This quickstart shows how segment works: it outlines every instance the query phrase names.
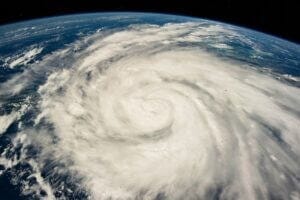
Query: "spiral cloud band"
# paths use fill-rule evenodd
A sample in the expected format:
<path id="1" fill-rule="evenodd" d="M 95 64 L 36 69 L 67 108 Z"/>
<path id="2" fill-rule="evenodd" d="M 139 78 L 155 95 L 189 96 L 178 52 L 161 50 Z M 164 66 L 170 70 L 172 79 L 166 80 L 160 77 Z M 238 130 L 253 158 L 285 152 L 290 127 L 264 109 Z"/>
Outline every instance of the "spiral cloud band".
<path id="1" fill-rule="evenodd" d="M 47 132 L 47 136 L 35 136 L 40 134 L 27 134 L 28 143 L 39 145 L 42 153 L 37 162 L 40 167 L 45 166 L 50 157 L 54 167 L 49 169 L 48 175 L 70 173 L 73 181 L 80 183 L 80 188 L 88 192 L 91 199 L 268 199 L 272 198 L 285 199 L 300 199 L 300 137 L 299 133 L 300 115 L 300 89 L 276 78 L 272 75 L 244 63 L 227 58 L 223 58 L 205 50 L 193 43 L 206 37 L 229 37 L 238 34 L 217 24 L 204 27 L 197 23 L 174 23 L 162 25 L 133 25 L 127 29 L 110 32 L 101 31 L 83 39 L 72 46 L 50 55 L 39 64 L 39 73 L 46 71 L 49 75 L 45 83 L 39 87 L 38 92 L 41 98 L 38 105 L 40 112 L 35 121 L 36 132 Z M 63 184 L 57 181 L 49 191 L 57 189 Z M 51 65 L 63 65 L 63 67 L 50 71 Z M 43 124 L 50 124 L 52 129 L 43 129 Z M 219 48 L 231 48 L 224 44 L 220 44 Z M 27 77 L 30 72 L 24 72 L 21 78 Z"/>

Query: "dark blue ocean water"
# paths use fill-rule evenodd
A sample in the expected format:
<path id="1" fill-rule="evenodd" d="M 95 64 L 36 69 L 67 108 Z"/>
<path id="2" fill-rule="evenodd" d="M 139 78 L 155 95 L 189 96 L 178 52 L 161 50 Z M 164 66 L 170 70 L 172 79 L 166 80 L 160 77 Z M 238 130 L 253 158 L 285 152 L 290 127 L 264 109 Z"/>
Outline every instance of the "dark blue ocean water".
<path id="1" fill-rule="evenodd" d="M 149 24 L 162 25 L 166 23 L 201 22 L 205 27 L 215 22 L 192 18 L 168 15 L 135 13 L 106 13 L 102 14 L 93 14 L 66 16 L 49 18 L 23 22 L 2 26 L 0 28 L 0 83 L 4 85 L 17 74 L 22 73 L 29 65 L 39 61 L 45 56 L 65 47 L 74 42 L 97 32 L 102 32 L 114 30 L 122 30 L 133 24 Z M 202 48 L 212 53 L 225 58 L 237 60 L 251 65 L 262 70 L 268 70 L 275 73 L 300 77 L 300 50 L 299 45 L 277 38 L 243 28 L 222 24 L 220 24 L 242 34 L 243 38 L 235 37 L 226 39 L 226 43 L 232 49 L 219 49 L 208 45 L 214 38 L 210 38 L 194 43 Z M 37 75 L 32 77 L 32 84 L 18 95 L 0 95 L 1 102 L 0 109 L 0 116 L 8 114 L 20 108 L 28 96 L 31 98 L 32 108 L 18 120 L 14 122 L 8 127 L 4 133 L 0 134 L 0 155 L 8 160 L 18 160 L 21 154 L 22 144 L 16 145 L 12 143 L 13 138 L 18 134 L 20 121 L 23 126 L 31 127 L 38 111 L 35 105 L 39 98 L 36 93 L 38 87 L 46 81 L 48 74 L 44 73 L 37 73 Z M 0 199 L 6 200 L 11 199 L 38 199 L 46 195 L 46 191 L 40 189 L 39 194 L 21 194 L 24 185 L 33 186 L 37 184 L 36 178 L 30 176 L 33 172 L 32 166 L 26 162 L 21 162 L 8 168 L 0 164 Z M 6 62 L 7 58 L 12 57 L 25 51 L 33 47 L 42 47 L 42 52 L 29 62 L 12 68 L 8 67 Z M 73 180 L 66 174 L 62 174 L 59 181 L 64 181 L 75 193 L 70 192 L 66 189 L 62 189 L 54 194 L 57 198 L 62 196 L 72 199 L 84 199 L 88 198 L 86 191 L 77 190 Z M 57 177 L 52 177 L 47 174 L 47 169 L 53 167 L 50 159 L 48 166 L 43 169 L 42 176 L 46 177 L 51 185 L 55 185 Z M 27 147 L 26 154 L 28 160 L 34 158 L 39 152 L 38 147 Z M 299 84 L 292 80 L 285 80 L 292 84 Z"/>

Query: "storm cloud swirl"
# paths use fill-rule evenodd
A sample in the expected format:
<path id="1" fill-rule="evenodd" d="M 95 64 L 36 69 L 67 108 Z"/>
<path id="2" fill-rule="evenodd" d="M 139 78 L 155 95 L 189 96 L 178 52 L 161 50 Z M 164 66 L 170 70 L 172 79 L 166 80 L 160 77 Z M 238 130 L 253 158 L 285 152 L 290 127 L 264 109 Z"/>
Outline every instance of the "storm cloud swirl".
<path id="1" fill-rule="evenodd" d="M 34 160 L 37 168 L 47 168 L 47 174 L 40 177 L 46 186 L 49 199 L 53 193 L 64 185 L 66 181 L 78 183 L 76 191 L 84 190 L 91 199 L 171 199 L 300 199 L 300 90 L 284 81 L 277 79 L 271 74 L 241 62 L 218 56 L 203 49 L 192 43 L 209 35 L 236 34 L 216 25 L 204 27 L 196 23 L 176 23 L 159 26 L 153 25 L 134 25 L 122 30 L 112 31 L 101 31 L 85 38 L 66 48 L 47 56 L 37 65 L 35 70 L 29 70 L 8 83 L 10 92 L 17 93 L 30 84 L 31 78 L 40 74 L 47 75 L 47 80 L 38 89 L 39 100 L 37 106 L 39 113 L 36 118 L 34 127 L 22 130 L 24 143 L 38 147 L 40 152 Z M 60 180 L 61 174 L 68 174 L 68 178 Z M 20 87 L 20 80 L 26 83 Z"/>

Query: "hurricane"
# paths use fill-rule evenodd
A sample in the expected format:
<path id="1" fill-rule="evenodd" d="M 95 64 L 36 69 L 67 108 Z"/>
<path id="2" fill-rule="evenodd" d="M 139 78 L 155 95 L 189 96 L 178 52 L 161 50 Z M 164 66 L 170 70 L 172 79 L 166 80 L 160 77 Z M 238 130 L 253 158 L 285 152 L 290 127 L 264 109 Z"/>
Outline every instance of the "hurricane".
<path id="1" fill-rule="evenodd" d="M 0 129 L 3 133 L 13 121 L 19 121 L 18 134 L 12 138 L 11 146 L 4 151 L 0 160 L 4 167 L 4 171 L 20 163 L 31 164 L 31 176 L 36 178 L 36 183 L 30 187 L 24 182 L 22 193 L 34 193 L 36 198 L 42 198 L 39 191 L 43 190 L 45 199 L 68 199 L 62 191 L 72 193 L 75 199 L 77 194 L 85 199 L 178 199 L 300 199 L 300 179 L 300 89 L 276 74 L 242 61 L 224 56 L 220 56 L 194 43 L 210 37 L 218 38 L 218 48 L 234 51 L 231 47 L 219 41 L 240 36 L 235 30 L 217 25 L 204 26 L 198 22 L 157 24 L 133 24 L 123 29 L 99 30 L 72 43 L 42 57 L 40 61 L 35 63 L 0 86 L 2 105 L 8 97 L 14 97 L 26 91 L 34 83 L 38 82 L 34 95 L 26 97 L 20 106 L 0 118 Z M 30 126 L 22 124 L 20 119 L 25 115 L 30 115 L 32 120 Z M 19 149 L 19 155 L 9 158 L 4 156 L 11 149 Z M 44 77 L 44 81 L 38 81 L 40 77 Z M 60 197 L 54 194 L 60 191 Z"/>

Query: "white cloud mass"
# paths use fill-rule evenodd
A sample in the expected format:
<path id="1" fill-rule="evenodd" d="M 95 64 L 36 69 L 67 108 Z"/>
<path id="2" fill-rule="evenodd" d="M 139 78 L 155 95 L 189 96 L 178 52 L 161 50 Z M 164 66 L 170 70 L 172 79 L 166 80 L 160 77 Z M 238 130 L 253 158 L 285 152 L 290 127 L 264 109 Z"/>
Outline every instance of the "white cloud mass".
<path id="1" fill-rule="evenodd" d="M 234 31 L 228 30 L 219 25 L 215 25 L 204 27 L 197 23 L 180 23 L 159 26 L 149 25 L 134 25 L 127 29 L 110 32 L 101 31 L 78 42 L 82 49 L 74 53 L 71 46 L 63 50 L 64 57 L 58 53 L 49 55 L 36 65 L 39 71 L 45 71 L 60 62 L 64 63 L 65 68 L 56 68 L 51 72 L 46 82 L 37 90 L 41 98 L 38 104 L 40 113 L 36 120 L 36 126 L 43 121 L 53 125 L 53 131 L 34 129 L 40 136 L 28 133 L 28 141 L 41 145 L 43 154 L 38 161 L 38 166 L 43 166 L 49 156 L 56 162 L 65 163 L 64 167 L 50 169 L 49 173 L 71 172 L 80 180 L 82 188 L 90 193 L 91 199 L 188 199 L 267 199 L 271 198 L 286 199 L 298 198 L 300 187 L 300 136 L 299 132 L 300 116 L 300 89 L 238 61 L 222 58 L 190 44 L 209 36 L 219 36 L 219 43 L 216 47 L 231 49 L 223 41 L 224 34 L 238 36 Z M 50 138 L 56 138 L 54 143 Z"/>

